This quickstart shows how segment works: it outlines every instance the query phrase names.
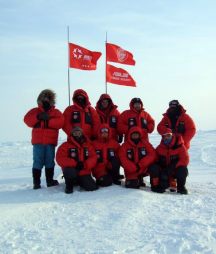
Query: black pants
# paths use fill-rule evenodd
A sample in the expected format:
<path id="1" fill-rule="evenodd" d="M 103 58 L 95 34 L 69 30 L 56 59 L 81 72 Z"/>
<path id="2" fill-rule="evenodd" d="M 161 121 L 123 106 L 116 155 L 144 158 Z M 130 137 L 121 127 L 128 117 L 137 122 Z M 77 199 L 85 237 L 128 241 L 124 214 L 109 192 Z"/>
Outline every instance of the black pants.
<path id="1" fill-rule="evenodd" d="M 92 177 L 91 175 L 87 175 L 79 176 L 79 171 L 75 168 L 65 168 L 63 169 L 63 173 L 65 180 L 66 188 L 69 189 L 73 189 L 73 187 L 77 182 L 78 184 L 78 185 L 87 191 L 92 191 L 97 189 L 98 188 L 95 181 Z"/>

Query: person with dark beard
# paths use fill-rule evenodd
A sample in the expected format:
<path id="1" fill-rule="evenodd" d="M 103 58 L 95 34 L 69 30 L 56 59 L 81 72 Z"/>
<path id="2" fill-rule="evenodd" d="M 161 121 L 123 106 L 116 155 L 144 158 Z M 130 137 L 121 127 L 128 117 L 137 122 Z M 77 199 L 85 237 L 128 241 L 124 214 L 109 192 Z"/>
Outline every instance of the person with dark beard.
<path id="1" fill-rule="evenodd" d="M 153 165 L 156 161 L 156 154 L 155 150 L 151 144 L 147 140 L 143 139 L 143 133 L 141 128 L 137 127 L 132 127 L 129 131 L 127 140 L 123 143 L 119 150 L 119 156 L 122 166 L 124 170 L 126 180 L 125 185 L 126 188 L 134 188 L 136 189 L 143 185 L 143 177 L 150 175 L 151 190 L 155 192 L 164 192 L 159 185 L 159 169 Z"/>
<path id="2" fill-rule="evenodd" d="M 45 89 L 38 95 L 37 101 L 38 107 L 32 109 L 25 115 L 24 120 L 25 124 L 32 129 L 33 158 L 33 166 L 32 170 L 33 180 L 33 189 L 41 189 L 41 172 L 44 165 L 45 167 L 45 171 L 47 187 L 58 185 L 58 181 L 53 179 L 55 162 L 54 163 L 55 151 L 55 146 L 57 145 L 59 129 L 63 127 L 64 122 L 64 118 L 62 114 L 59 110 L 55 108 L 55 100 L 56 96 L 54 92 L 49 89 Z"/>
<path id="3" fill-rule="evenodd" d="M 79 89 L 78 89 L 74 91 L 74 92 L 72 100 L 73 100 L 73 105 L 67 107 L 64 112 L 63 114 L 65 119 L 63 129 L 65 133 L 69 136 L 71 135 L 71 129 L 76 126 L 77 126 L 81 127 L 84 133 L 88 138 L 92 140 L 96 138 L 97 132 L 100 122 L 99 116 L 98 115 L 96 111 L 91 105 L 88 95 L 85 90 Z"/>
<path id="4" fill-rule="evenodd" d="M 185 147 L 189 150 L 191 140 L 195 134 L 196 130 L 195 124 L 192 119 L 187 113 L 186 115 L 186 111 L 183 107 L 179 102 L 178 100 L 173 100 L 169 102 L 169 107 L 166 112 L 166 113 L 163 114 L 163 118 L 162 119 L 159 123 L 157 127 L 157 130 L 160 135 L 162 135 L 165 133 L 172 133 L 181 135 L 183 139 Z"/>
<path id="5" fill-rule="evenodd" d="M 94 180 L 91 175 L 92 171 L 96 164 L 97 156 L 94 148 L 88 138 L 84 134 L 83 130 L 78 126 L 73 128 L 69 137 L 68 138 L 67 142 L 65 142 L 58 148 L 56 156 L 56 160 L 62 169 L 65 182 L 66 186 L 65 193 L 69 194 L 73 192 L 73 188 L 76 183 L 82 188 L 87 191 L 93 191 L 98 188 Z"/>

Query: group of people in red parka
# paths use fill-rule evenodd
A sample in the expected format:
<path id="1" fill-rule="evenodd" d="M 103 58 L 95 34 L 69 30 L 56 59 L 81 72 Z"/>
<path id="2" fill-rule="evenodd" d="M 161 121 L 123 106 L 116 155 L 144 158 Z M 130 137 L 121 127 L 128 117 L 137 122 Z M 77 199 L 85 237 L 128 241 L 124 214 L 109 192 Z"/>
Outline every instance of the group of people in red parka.
<path id="1" fill-rule="evenodd" d="M 155 148 L 150 144 L 148 135 L 155 129 L 155 122 L 151 115 L 144 109 L 143 103 L 140 98 L 132 98 L 129 104 L 129 109 L 120 113 L 111 98 L 108 94 L 102 94 L 97 102 L 96 107 L 92 107 L 87 93 L 81 89 L 75 90 L 72 98 L 73 104 L 65 109 L 63 115 L 55 106 L 56 95 L 52 90 L 47 89 L 41 92 L 37 99 L 38 106 L 30 110 L 24 117 L 24 121 L 32 130 L 33 158 L 32 177 L 33 175 L 33 189 L 37 189 L 41 188 L 41 172 L 43 167 L 45 167 L 45 172 L 47 187 L 55 186 L 59 184 L 57 180 L 53 179 L 54 173 L 55 160 L 62 169 L 64 180 L 65 178 L 65 193 L 72 193 L 75 185 L 78 185 L 86 191 L 91 191 L 114 184 L 121 185 L 125 176 L 125 187 L 138 189 L 142 186 L 145 187 L 144 177 L 149 176 L 151 188 L 152 192 L 163 193 L 168 189 L 171 191 L 176 191 L 181 194 L 187 194 L 188 192 L 185 186 L 188 173 L 189 156 L 188 151 L 191 140 L 195 134 L 196 130 L 194 122 L 183 107 L 178 100 L 172 100 L 157 127 L 157 131 L 161 136 L 160 144 Z M 62 129 L 67 135 L 67 141 L 59 146 L 55 155 L 55 148 L 57 144 L 59 129 Z M 120 166 L 124 171 L 124 176 L 120 174 Z"/>

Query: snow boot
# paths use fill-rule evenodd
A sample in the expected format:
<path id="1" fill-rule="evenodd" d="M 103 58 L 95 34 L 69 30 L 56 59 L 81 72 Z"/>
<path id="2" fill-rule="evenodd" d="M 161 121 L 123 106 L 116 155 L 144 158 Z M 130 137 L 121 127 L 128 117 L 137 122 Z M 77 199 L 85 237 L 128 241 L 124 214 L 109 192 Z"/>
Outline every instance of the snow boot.
<path id="1" fill-rule="evenodd" d="M 79 176 L 79 183 L 80 187 L 87 191 L 93 191 L 98 189 L 98 187 L 95 181 L 92 177 L 91 175 L 82 175 L 84 176 Z"/>
<path id="2" fill-rule="evenodd" d="M 50 187 L 59 185 L 59 182 L 58 181 L 53 179 L 54 173 L 54 168 L 45 168 L 45 172 L 46 178 L 47 187 Z"/>
<path id="3" fill-rule="evenodd" d="M 125 187 L 128 188 L 139 189 L 140 186 L 139 179 L 133 179 L 129 180 L 126 180 L 125 183 Z"/>
<path id="4" fill-rule="evenodd" d="M 162 187 L 158 185 L 159 186 L 151 186 L 151 191 L 153 192 L 160 193 L 164 193 L 165 191 L 166 190 Z"/>
<path id="5" fill-rule="evenodd" d="M 113 181 L 112 182 L 112 177 L 108 174 L 106 175 L 105 175 L 96 180 L 96 184 L 102 187 L 106 187 L 111 186 Z"/>
<path id="6" fill-rule="evenodd" d="M 186 195 L 188 194 L 188 191 L 185 186 L 181 186 L 183 187 L 178 187 L 177 190 L 178 193 Z"/>
<path id="7" fill-rule="evenodd" d="M 33 189 L 40 189 L 41 187 L 41 179 L 40 181 L 41 175 L 41 170 L 33 168 L 32 170 L 33 182 Z"/>

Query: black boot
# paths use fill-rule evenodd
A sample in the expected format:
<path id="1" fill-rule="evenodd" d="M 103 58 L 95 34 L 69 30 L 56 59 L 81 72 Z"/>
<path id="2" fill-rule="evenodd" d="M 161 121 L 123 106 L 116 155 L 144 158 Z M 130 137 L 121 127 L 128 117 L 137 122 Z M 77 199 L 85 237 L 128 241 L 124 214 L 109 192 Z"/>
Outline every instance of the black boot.
<path id="1" fill-rule="evenodd" d="M 106 187 L 111 186 L 113 181 L 112 182 L 112 177 L 108 174 L 106 175 L 105 175 L 96 180 L 96 184 L 102 187 Z"/>
<path id="2" fill-rule="evenodd" d="M 63 174 L 65 181 L 66 186 L 65 189 L 65 193 L 68 194 L 73 193 L 73 190 L 74 182 L 77 181 L 77 170 L 74 168 L 64 168 L 63 170 Z"/>
<path id="3" fill-rule="evenodd" d="M 125 187 L 128 188 L 139 189 L 140 185 L 139 180 L 137 179 L 132 179 L 130 180 L 126 180 L 125 183 Z"/>
<path id="4" fill-rule="evenodd" d="M 65 181 L 66 187 L 65 188 L 65 192 L 66 194 L 70 194 L 73 193 L 73 181 L 71 179 L 67 179 L 66 177 Z"/>
<path id="5" fill-rule="evenodd" d="M 33 182 L 33 189 L 40 189 L 41 187 L 40 182 L 41 184 L 40 176 L 41 178 L 41 170 L 33 168 L 32 170 Z"/>
<path id="6" fill-rule="evenodd" d="M 178 186 L 177 191 L 177 192 L 181 194 L 187 195 L 188 193 L 188 191 L 184 185 L 183 187 L 179 188 Z"/>
<path id="7" fill-rule="evenodd" d="M 164 193 L 165 191 L 166 190 L 162 187 L 158 185 L 159 186 L 152 186 L 151 189 L 153 192 L 160 193 Z"/>
<path id="8" fill-rule="evenodd" d="M 84 176 L 79 176 L 79 185 L 84 189 L 87 191 L 93 191 L 98 189 L 98 187 L 95 181 L 92 177 L 91 175 L 82 175 Z"/>
<path id="9" fill-rule="evenodd" d="M 45 172 L 46 178 L 47 187 L 50 187 L 59 185 L 59 182 L 58 181 L 53 179 L 54 173 L 54 168 L 45 168 Z"/>

